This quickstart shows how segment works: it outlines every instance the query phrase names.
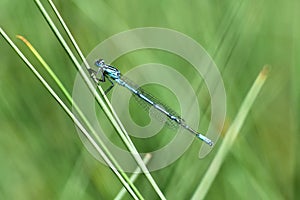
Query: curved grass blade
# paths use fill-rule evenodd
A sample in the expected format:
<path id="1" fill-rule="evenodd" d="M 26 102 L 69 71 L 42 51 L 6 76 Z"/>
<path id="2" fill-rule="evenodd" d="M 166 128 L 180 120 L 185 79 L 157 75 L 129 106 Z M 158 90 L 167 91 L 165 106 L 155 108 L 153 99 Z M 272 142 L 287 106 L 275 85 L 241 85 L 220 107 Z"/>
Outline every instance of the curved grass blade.
<path id="1" fill-rule="evenodd" d="M 149 171 L 143 162 L 137 150 L 131 140 L 127 132 L 115 112 L 100 85 L 97 86 L 101 94 L 105 101 L 105 102 L 101 99 L 99 95 L 94 89 L 90 80 L 86 75 L 68 46 L 60 34 L 58 30 L 47 13 L 42 5 L 39 0 L 34 0 L 53 31 L 71 58 L 84 80 L 95 97 L 101 107 L 112 123 L 116 129 L 121 138 L 131 153 L 133 157 L 142 170 L 142 171 L 150 183 L 153 188 L 161 199 L 166 199 L 155 181 L 151 175 Z M 90 68 L 87 63 L 70 31 L 69 30 L 52 1 L 49 0 L 50 5 L 59 19 L 62 25 L 66 31 L 69 37 L 83 61 L 87 69 Z"/>
<path id="2" fill-rule="evenodd" d="M 133 182 L 136 180 L 141 172 L 141 170 L 139 167 L 132 173 L 134 174 L 130 177 L 130 181 Z M 114 199 L 115 200 L 121 200 L 124 196 L 126 191 L 124 187 L 123 187 Z M 143 161 L 146 165 L 150 160 L 151 158 L 151 154 L 147 153 L 144 158 Z"/>
<path id="3" fill-rule="evenodd" d="M 91 69 L 91 68 L 87 62 L 87 61 L 79 47 L 71 32 L 64 21 L 56 7 L 52 0 L 48 0 L 49 3 L 54 12 L 59 20 L 59 21 L 66 32 L 71 42 L 75 48 L 76 51 L 80 57 L 84 64 L 87 70 Z M 110 103 L 101 86 L 99 85 L 97 86 L 104 99 L 107 104 L 107 105 L 111 110 L 111 111 L 123 130 L 124 132 L 125 128 L 122 125 L 122 124 L 116 114 Z M 131 142 L 131 140 L 128 134 L 124 136 L 126 136 L 128 141 Z"/>
<path id="4" fill-rule="evenodd" d="M 9 44 L 16 52 L 25 63 L 39 80 L 43 85 L 55 99 L 68 115 L 72 120 L 75 124 L 89 141 L 92 145 L 102 157 L 107 164 L 116 175 L 133 197 L 135 199 L 141 199 L 134 193 L 132 189 L 129 185 L 127 181 L 125 181 L 120 172 L 115 168 L 113 164 L 110 160 L 94 140 L 90 135 L 89 133 L 84 127 L 81 123 L 66 105 L 60 98 L 46 81 L 39 73 L 26 57 L 24 55 L 12 41 L 8 36 L 3 30 L 4 29 L 0 28 L 0 32 L 1 34 Z"/>
<path id="5" fill-rule="evenodd" d="M 104 143 L 102 141 L 98 136 L 95 130 L 84 115 L 81 110 L 73 100 L 70 94 L 66 89 L 59 79 L 49 66 L 41 56 L 31 44 L 23 37 L 19 35 L 17 37 L 23 41 L 28 47 L 40 62 L 42 65 L 50 75 L 62 91 L 63 93 L 67 98 L 71 105 L 73 105 L 76 111 L 92 133 L 92 134 L 100 144 L 102 146 L 101 147 L 112 162 L 117 169 L 117 170 L 121 172 L 121 174 L 123 177 L 133 189 L 139 198 L 143 198 L 139 191 L 137 189 L 132 183 L 119 165 L 118 163 L 113 156 L 106 147 Z"/>
<path id="6" fill-rule="evenodd" d="M 269 70 L 269 66 L 264 66 L 251 88 L 247 94 L 237 114 L 232 124 L 226 133 L 223 141 L 216 155 L 210 165 L 202 180 L 196 190 L 192 198 L 194 200 L 204 199 L 222 165 L 235 140 L 236 139 L 241 128 L 254 102 L 266 80 Z"/>

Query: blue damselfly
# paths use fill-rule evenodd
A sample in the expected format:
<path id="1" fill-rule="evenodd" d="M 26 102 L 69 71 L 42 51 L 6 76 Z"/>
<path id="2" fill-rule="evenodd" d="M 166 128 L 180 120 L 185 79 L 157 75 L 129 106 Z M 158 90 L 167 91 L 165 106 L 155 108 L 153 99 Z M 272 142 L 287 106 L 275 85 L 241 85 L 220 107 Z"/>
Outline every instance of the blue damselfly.
<path id="1" fill-rule="evenodd" d="M 116 68 L 112 66 L 105 64 L 104 59 L 100 59 L 95 62 L 95 64 L 98 68 L 98 70 L 89 69 L 89 72 L 94 81 L 98 84 L 101 82 L 105 82 L 107 77 L 107 79 L 112 85 L 105 91 L 106 95 L 114 86 L 114 81 L 120 85 L 126 88 L 131 91 L 134 96 L 143 101 L 148 105 L 161 113 L 166 116 L 172 122 L 182 127 L 210 146 L 213 146 L 213 142 L 208 138 L 189 127 L 183 119 L 174 111 L 161 102 L 156 98 L 146 92 L 139 87 L 127 78 L 122 75 L 120 71 Z M 97 77 L 100 75 L 100 78 Z"/>

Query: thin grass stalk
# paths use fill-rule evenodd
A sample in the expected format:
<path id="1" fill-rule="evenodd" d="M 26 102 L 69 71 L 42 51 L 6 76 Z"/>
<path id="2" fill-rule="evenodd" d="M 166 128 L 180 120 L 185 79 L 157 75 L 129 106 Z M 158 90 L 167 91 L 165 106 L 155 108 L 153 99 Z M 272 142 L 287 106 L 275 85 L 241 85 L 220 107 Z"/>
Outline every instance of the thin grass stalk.
<path id="1" fill-rule="evenodd" d="M 134 183 L 136 179 L 137 179 L 141 172 L 141 170 L 138 166 L 133 173 L 134 174 L 130 177 L 130 181 L 133 183 Z M 120 200 L 124 197 L 126 190 L 127 189 L 123 187 L 114 199 L 115 200 Z M 149 153 L 147 153 L 144 158 L 143 161 L 146 165 L 150 160 L 151 158 L 151 154 Z"/>
<path id="2" fill-rule="evenodd" d="M 56 27 L 41 3 L 40 2 L 39 0 L 35 0 L 36 3 L 46 20 L 57 37 L 65 49 L 75 65 L 86 83 L 89 88 L 102 108 L 109 119 L 116 129 L 122 140 L 139 166 L 140 166 L 143 172 L 147 178 L 153 188 L 159 196 L 162 199 L 166 199 L 155 181 L 151 175 L 149 171 L 143 162 L 138 152 L 134 146 L 128 135 L 128 134 L 122 125 L 120 127 L 119 123 L 121 124 L 120 120 L 118 119 L 117 115 L 113 115 L 110 109 L 112 107 L 107 99 L 106 97 L 106 99 L 109 105 L 109 109 L 107 106 L 100 97 L 99 95 L 94 88 L 89 78 L 84 72 L 79 63 L 76 59 L 74 55 L 66 43 Z M 100 86 L 98 86 L 103 97 L 104 96 L 105 96 L 104 92 Z M 89 68 L 88 64 L 87 67 Z"/>
<path id="3" fill-rule="evenodd" d="M 4 29 L 0 28 L 0 32 L 1 34 L 9 44 L 15 51 L 30 69 L 43 85 L 55 99 L 68 115 L 72 120 L 75 124 L 89 141 L 92 145 L 102 157 L 106 163 L 116 175 L 124 186 L 127 189 L 134 199 L 139 199 L 134 192 L 127 182 L 122 176 L 119 171 L 115 168 L 113 164 L 102 150 L 94 140 L 89 134 L 88 132 L 81 123 L 66 105 L 59 97 L 51 87 L 35 68 L 24 55 L 12 41 L 8 36 L 3 30 Z"/>
<path id="4" fill-rule="evenodd" d="M 77 43 L 68 27 L 64 21 L 62 17 L 56 7 L 52 0 L 48 0 L 49 3 L 51 7 L 56 15 L 58 19 L 68 36 L 76 51 L 85 65 L 86 69 L 91 69 L 91 68 L 88 63 L 81 50 Z M 100 85 L 97 85 L 98 88 L 107 105 L 111 111 L 116 120 L 122 129 L 125 134 L 125 135 L 127 138 L 128 142 L 132 143 L 132 142 L 128 134 L 126 134 L 126 131 L 124 127 L 117 116 L 111 104 Z M 133 143 L 132 146 L 134 147 Z"/>
<path id="5" fill-rule="evenodd" d="M 91 69 L 80 49 L 76 41 L 70 31 L 68 27 L 61 16 L 59 12 L 55 6 L 52 0 L 48 0 L 53 10 L 58 18 L 60 22 L 67 34 L 72 43 L 76 50 L 83 62 L 87 69 Z M 97 85 L 97 86 L 107 105 L 111 111 L 117 122 L 125 134 L 125 136 L 127 137 L 129 144 L 130 142 L 134 149 L 135 147 L 130 138 L 127 132 L 117 115 L 111 104 L 100 85 Z M 149 171 L 146 172 L 149 173 Z M 137 151 L 136 153 L 138 153 Z"/>
<path id="6" fill-rule="evenodd" d="M 98 137 L 97 133 L 93 127 L 83 113 L 77 104 L 73 100 L 70 94 L 66 89 L 54 72 L 53 72 L 49 66 L 41 56 L 31 44 L 23 37 L 19 35 L 20 36 L 16 36 L 23 41 L 29 48 L 49 74 L 53 80 L 54 80 L 61 90 L 66 97 L 70 104 L 74 107 L 76 111 L 92 133 L 93 137 Z M 107 147 L 105 145 L 99 137 L 99 142 L 101 147 L 104 151 L 106 154 L 114 164 L 118 171 L 120 171 L 124 179 L 128 181 L 129 184 L 136 193 L 140 198 L 143 198 L 139 191 L 137 189 L 132 183 L 124 171 L 118 163 L 114 157 L 109 151 Z"/>
<path id="7" fill-rule="evenodd" d="M 265 66 L 260 73 L 249 91 L 246 96 L 233 122 L 226 133 L 225 132 L 225 137 L 217 153 L 209 167 L 198 187 L 193 195 L 192 200 L 200 200 L 204 199 L 210 188 L 226 157 L 232 147 L 234 142 L 236 139 L 253 104 L 261 89 L 264 84 L 268 74 L 269 70 L 269 66 Z"/>

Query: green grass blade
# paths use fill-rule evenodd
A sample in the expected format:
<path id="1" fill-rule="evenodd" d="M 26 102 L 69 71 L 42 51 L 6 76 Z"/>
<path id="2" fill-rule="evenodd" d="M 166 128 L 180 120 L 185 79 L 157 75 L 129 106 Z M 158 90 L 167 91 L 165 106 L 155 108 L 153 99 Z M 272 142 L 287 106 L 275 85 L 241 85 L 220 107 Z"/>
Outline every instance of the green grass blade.
<path id="1" fill-rule="evenodd" d="M 115 168 L 113 164 L 102 150 L 90 135 L 88 132 L 81 123 L 66 105 L 55 92 L 52 88 L 40 74 L 30 62 L 18 48 L 3 30 L 4 29 L 0 28 L 0 33 L 9 44 L 16 52 L 25 63 L 39 80 L 43 85 L 55 99 L 68 115 L 72 120 L 75 124 L 89 141 L 92 145 L 102 157 L 104 160 L 117 176 L 122 183 L 130 193 L 135 199 L 139 199 L 133 191 L 129 186 L 128 182 L 124 180 L 122 176 L 119 171 Z"/>
<path id="2" fill-rule="evenodd" d="M 137 179 L 141 172 L 141 170 L 138 166 L 135 171 L 134 171 L 132 176 L 130 177 L 130 181 L 133 182 L 135 182 L 136 178 Z M 114 199 L 115 200 L 121 200 L 124 196 L 126 191 L 124 187 L 123 187 Z M 149 154 L 146 154 L 143 160 L 143 161 L 146 165 L 150 160 L 151 158 L 151 154 L 147 153 Z"/>
<path id="3" fill-rule="evenodd" d="M 209 167 L 202 180 L 196 190 L 192 198 L 194 200 L 204 199 L 212 184 L 224 161 L 234 142 L 237 137 L 240 130 L 253 104 L 267 77 L 269 69 L 266 65 L 256 79 L 250 90 L 247 94 L 232 124 L 226 133 L 223 141 L 215 157 Z"/>
<path id="4" fill-rule="evenodd" d="M 166 199 L 155 181 L 149 172 L 149 171 L 143 162 L 141 157 L 140 157 L 138 152 L 134 145 L 130 139 L 128 134 L 118 118 L 106 96 L 100 86 L 97 86 L 101 94 L 104 98 L 105 102 L 101 99 L 99 95 L 94 88 L 89 78 L 84 72 L 79 63 L 66 43 L 53 22 L 39 0 L 35 0 L 35 1 L 46 20 L 63 46 L 68 53 L 81 75 L 91 91 L 109 119 L 116 129 L 118 133 L 133 157 L 142 170 L 148 180 L 153 188 L 161 199 Z M 68 29 L 64 22 L 61 21 L 65 29 Z M 69 37 L 72 37 L 70 31 L 67 31 L 67 33 L 70 33 Z M 71 41 L 76 43 L 74 39 L 71 39 Z M 86 67 L 89 68 L 88 64 Z M 59 16 L 58 18 L 62 20 Z M 56 10 L 58 9 L 54 9 L 54 11 Z"/>
<path id="5" fill-rule="evenodd" d="M 102 141 L 98 136 L 95 130 L 84 115 L 83 113 L 76 103 L 77 102 L 73 102 L 73 100 L 70 94 L 56 75 L 34 47 L 23 37 L 21 36 L 16 36 L 20 39 L 25 43 L 40 62 L 56 83 L 62 91 L 63 93 L 67 98 L 71 105 L 73 105 L 76 111 L 92 133 L 92 134 L 98 143 L 99 142 L 101 147 L 112 162 L 113 163 L 115 168 L 120 172 L 124 179 L 125 179 L 135 192 L 138 197 L 139 195 L 139 198 L 143 199 L 142 195 L 140 193 L 137 189 L 132 183 L 129 179 L 113 156 Z"/>
<path id="6" fill-rule="evenodd" d="M 77 43 L 68 27 L 61 16 L 55 5 L 52 0 L 48 0 L 48 1 L 51 6 L 51 7 L 59 20 L 61 24 L 68 36 L 76 51 L 85 65 L 86 69 L 90 69 L 90 67 L 85 58 Z M 125 134 L 125 136 L 130 144 L 132 142 L 130 138 L 121 122 L 117 116 L 112 106 L 100 85 L 99 85 L 97 86 L 100 92 L 106 103 L 113 115 L 117 122 L 120 126 Z M 133 143 L 132 146 L 134 146 Z"/>

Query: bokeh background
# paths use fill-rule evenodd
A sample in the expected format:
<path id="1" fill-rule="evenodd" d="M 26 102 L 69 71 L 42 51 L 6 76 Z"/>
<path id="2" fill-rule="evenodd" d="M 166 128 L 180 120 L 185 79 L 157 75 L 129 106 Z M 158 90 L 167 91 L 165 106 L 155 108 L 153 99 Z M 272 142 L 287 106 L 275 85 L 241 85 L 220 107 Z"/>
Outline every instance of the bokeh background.
<path id="1" fill-rule="evenodd" d="M 300 38 L 300 2 L 296 0 L 281 1 L 277 0 L 243 0 L 160 1 L 139 1 L 135 0 L 123 1 L 71 0 L 67 1 L 54 1 L 85 54 L 89 53 L 97 44 L 112 35 L 129 29 L 148 26 L 170 28 L 188 35 L 201 44 L 213 58 L 222 74 L 227 94 L 227 117 L 224 131 L 230 125 L 248 91 L 263 65 L 268 64 L 273 67 L 266 83 L 250 112 L 237 140 L 210 189 L 206 199 L 300 199 L 300 180 L 299 131 L 299 110 Z M 0 187 L 0 199 L 113 199 L 122 186 L 112 172 L 88 153 L 80 140 L 72 122 L 46 90 L 42 86 L 3 38 L 0 38 Z M 33 1 L 20 1 L 0 0 L 0 25 L 12 38 L 17 34 L 24 35 L 38 50 L 65 84 L 70 92 L 77 72 L 68 57 L 46 23 Z M 194 142 L 181 158 L 166 168 L 152 173 L 159 186 L 168 199 L 189 199 L 193 194 L 214 155 L 214 152 L 203 160 L 198 159 L 199 144 Z M 174 55 L 163 52 L 142 51 L 131 53 L 117 60 L 116 65 L 125 67 L 121 71 L 130 70 L 132 66 L 150 62 L 157 62 L 178 68 L 186 63 Z M 145 178 L 141 176 L 135 184 L 147 199 L 159 199 Z M 22 43 L 14 39 L 22 50 L 34 63 L 38 63 Z M 149 142 L 137 143 L 139 148 L 155 148 L 155 141 Z M 191 75 L 190 79 L 196 89 L 199 82 Z M 201 125 L 204 130 L 208 122 L 204 121 Z M 44 5 L 50 11 L 47 1 L 43 1 Z M 127 194 L 124 199 L 131 199 Z"/>

